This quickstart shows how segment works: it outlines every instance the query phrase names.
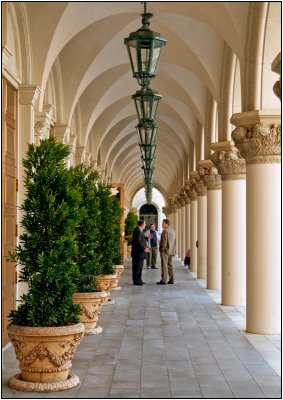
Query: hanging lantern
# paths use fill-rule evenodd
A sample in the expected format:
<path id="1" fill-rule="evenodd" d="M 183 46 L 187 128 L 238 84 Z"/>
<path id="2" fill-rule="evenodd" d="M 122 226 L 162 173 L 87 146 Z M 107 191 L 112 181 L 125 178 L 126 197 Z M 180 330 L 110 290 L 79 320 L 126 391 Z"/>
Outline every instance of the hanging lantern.
<path id="1" fill-rule="evenodd" d="M 142 159 L 151 159 L 155 158 L 155 154 L 156 146 L 157 146 L 156 144 L 150 145 L 142 145 L 140 144 L 141 155 Z"/>
<path id="2" fill-rule="evenodd" d="M 142 162 L 143 160 L 143 164 L 142 168 L 147 169 L 153 169 L 154 161 L 154 159 L 143 159 Z"/>
<path id="3" fill-rule="evenodd" d="M 159 102 L 162 97 L 161 95 L 149 88 L 142 88 L 142 89 L 136 92 L 132 97 L 135 103 L 136 108 L 137 112 L 138 118 L 141 121 L 149 121 L 153 122 L 155 118 L 156 115 Z"/>
<path id="4" fill-rule="evenodd" d="M 155 138 L 157 131 L 158 127 L 152 123 L 146 122 L 142 121 L 144 122 L 139 122 L 137 126 L 136 127 L 141 145 L 154 145 Z"/>
<path id="5" fill-rule="evenodd" d="M 156 76 L 157 71 L 160 59 L 161 51 L 166 42 L 166 40 L 161 37 L 159 33 L 151 31 L 149 27 L 150 23 L 149 19 L 153 17 L 153 14 L 146 12 L 146 2 L 144 2 L 144 12 L 142 15 L 142 27 L 135 32 L 130 33 L 129 37 L 124 39 L 124 43 L 127 47 L 129 57 L 132 69 L 133 75 L 137 80 L 140 86 L 145 87 L 149 85 L 151 78 Z"/>

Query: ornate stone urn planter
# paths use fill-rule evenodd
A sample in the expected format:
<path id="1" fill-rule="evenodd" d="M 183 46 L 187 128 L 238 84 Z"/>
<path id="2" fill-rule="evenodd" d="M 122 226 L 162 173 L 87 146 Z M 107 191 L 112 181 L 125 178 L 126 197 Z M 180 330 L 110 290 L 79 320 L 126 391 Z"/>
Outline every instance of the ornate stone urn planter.
<path id="1" fill-rule="evenodd" d="M 16 357 L 19 361 L 19 366 L 21 373 L 14 376 L 8 382 L 9 386 L 15 389 L 26 391 L 38 392 L 49 391 L 58 391 L 68 389 L 76 386 L 80 383 L 78 376 L 69 373 L 73 356 L 83 337 L 85 328 L 81 322 L 70 326 L 52 327 L 27 327 L 10 324 L 8 327 L 8 334 L 16 353 Z"/>
<path id="2" fill-rule="evenodd" d="M 98 320 L 100 313 L 102 305 L 108 300 L 109 295 L 105 290 L 100 292 L 80 293 L 74 293 L 73 298 L 74 303 L 79 304 L 81 311 L 79 316 L 80 318 L 80 322 L 84 324 L 85 328 L 85 334 L 96 334 L 102 332 L 102 327 L 98 326 L 97 325 Z"/>
<path id="3" fill-rule="evenodd" d="M 101 275 L 97 277 L 96 276 L 97 287 L 98 287 L 100 291 L 105 291 L 109 292 L 109 296 L 110 296 L 110 292 L 116 283 L 117 285 L 118 283 L 118 279 L 116 274 L 111 274 L 113 275 Z M 108 300 L 102 305 L 106 305 L 115 304 L 115 301 L 108 298 Z"/>
<path id="4" fill-rule="evenodd" d="M 120 277 L 124 270 L 124 265 L 116 265 L 114 266 L 115 272 L 118 278 L 117 282 L 115 282 L 113 287 L 112 290 L 119 290 L 122 288 L 119 286 L 118 285 Z"/>

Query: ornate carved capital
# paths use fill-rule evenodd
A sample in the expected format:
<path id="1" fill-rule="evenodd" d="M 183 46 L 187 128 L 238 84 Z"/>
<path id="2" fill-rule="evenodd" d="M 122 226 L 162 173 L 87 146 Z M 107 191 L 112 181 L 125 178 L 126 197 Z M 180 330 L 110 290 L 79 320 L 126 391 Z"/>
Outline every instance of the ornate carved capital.
<path id="1" fill-rule="evenodd" d="M 246 163 L 244 158 L 242 158 L 238 149 L 234 148 L 235 149 L 218 151 L 212 154 L 211 159 L 215 165 L 220 175 L 221 175 L 222 181 L 227 180 L 238 180 L 245 179 L 246 171 Z"/>
<path id="2" fill-rule="evenodd" d="M 253 163 L 280 163 L 281 159 L 281 124 L 269 124 L 258 123 L 251 125 L 241 125 L 234 129 L 232 136 L 233 141 L 234 140 L 235 144 L 240 151 L 242 157 L 246 159 L 248 164 Z"/>
<path id="3" fill-rule="evenodd" d="M 217 168 L 214 166 L 211 167 L 206 169 L 205 174 L 203 178 L 208 190 L 214 190 L 221 189 L 222 187 L 222 183 L 221 176 L 218 172 Z"/>

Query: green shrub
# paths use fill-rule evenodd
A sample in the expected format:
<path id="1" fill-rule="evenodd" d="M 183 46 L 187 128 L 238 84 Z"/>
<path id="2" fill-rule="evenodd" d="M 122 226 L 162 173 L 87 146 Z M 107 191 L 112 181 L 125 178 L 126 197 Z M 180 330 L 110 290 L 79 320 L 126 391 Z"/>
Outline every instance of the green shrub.
<path id="1" fill-rule="evenodd" d="M 57 142 L 54 137 L 41 141 L 39 147 L 31 143 L 28 147 L 27 157 L 23 161 L 25 172 L 24 182 L 26 190 L 26 196 L 21 209 L 23 213 L 21 224 L 25 232 L 19 236 L 20 242 L 14 253 L 9 255 L 21 266 L 19 277 L 21 282 L 26 282 L 28 286 L 28 293 L 23 295 L 18 309 L 10 312 L 9 317 L 13 324 L 24 326 L 57 326 L 77 323 L 80 307 L 72 303 L 72 296 L 76 289 L 75 282 L 79 275 L 79 270 L 74 261 L 78 251 L 76 243 L 76 228 L 80 223 L 84 210 L 81 206 L 81 195 L 79 190 L 73 183 L 73 176 L 65 166 L 65 159 L 69 154 L 69 147 Z"/>
<path id="2" fill-rule="evenodd" d="M 96 284 L 96 277 L 102 273 L 102 266 L 101 262 L 103 257 L 100 244 L 101 242 L 100 235 L 99 222 L 101 218 L 101 209 L 99 195 L 98 197 L 96 187 L 99 177 L 99 172 L 91 169 L 91 167 L 81 164 L 71 169 L 74 179 L 74 184 L 80 186 L 80 191 L 82 198 L 82 202 L 81 207 L 85 209 L 85 211 L 80 226 L 77 227 L 77 239 L 78 253 L 74 260 L 79 267 L 80 273 L 79 277 L 76 281 L 77 287 L 77 292 L 94 292 L 98 290 Z"/>
<path id="3" fill-rule="evenodd" d="M 130 213 L 129 211 L 125 220 L 125 238 L 128 242 L 128 246 L 132 244 L 132 235 L 133 231 L 136 227 L 137 226 L 138 218 L 135 213 L 134 213 L 130 211 Z"/>

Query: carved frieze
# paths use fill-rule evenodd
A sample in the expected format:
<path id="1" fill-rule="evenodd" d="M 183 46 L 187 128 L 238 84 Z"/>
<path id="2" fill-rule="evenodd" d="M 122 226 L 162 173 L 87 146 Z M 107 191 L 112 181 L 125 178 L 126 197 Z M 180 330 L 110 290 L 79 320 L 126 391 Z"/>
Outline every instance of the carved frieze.
<path id="1" fill-rule="evenodd" d="M 236 180 L 245 179 L 246 171 L 246 164 L 245 159 L 241 157 L 239 150 L 235 149 L 231 150 L 225 151 L 217 151 L 212 154 L 211 159 L 215 165 L 218 171 L 221 176 L 222 180 Z"/>
<path id="2" fill-rule="evenodd" d="M 274 124 L 270 125 L 259 123 L 247 126 L 241 125 L 234 129 L 232 136 L 236 146 L 240 151 L 242 157 L 246 158 L 248 163 L 280 163 L 281 159 L 281 124 Z"/>

